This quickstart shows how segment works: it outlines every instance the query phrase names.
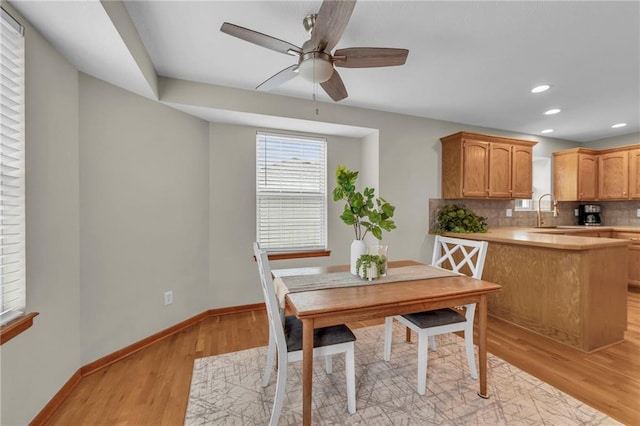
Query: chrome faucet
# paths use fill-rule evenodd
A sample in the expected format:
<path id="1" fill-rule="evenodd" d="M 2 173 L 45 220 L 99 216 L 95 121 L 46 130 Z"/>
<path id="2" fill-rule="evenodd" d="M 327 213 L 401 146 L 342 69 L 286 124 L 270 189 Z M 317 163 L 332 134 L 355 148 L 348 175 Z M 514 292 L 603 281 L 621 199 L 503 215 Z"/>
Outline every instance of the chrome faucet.
<path id="1" fill-rule="evenodd" d="M 557 204 L 557 200 L 553 200 L 553 196 L 549 193 L 545 193 L 540 196 L 538 200 L 537 217 L 537 222 L 536 227 L 541 227 L 545 223 L 544 222 L 541 210 L 541 201 L 543 197 L 548 196 L 550 197 L 550 201 L 553 201 L 553 217 L 557 217 L 558 215 Z"/>

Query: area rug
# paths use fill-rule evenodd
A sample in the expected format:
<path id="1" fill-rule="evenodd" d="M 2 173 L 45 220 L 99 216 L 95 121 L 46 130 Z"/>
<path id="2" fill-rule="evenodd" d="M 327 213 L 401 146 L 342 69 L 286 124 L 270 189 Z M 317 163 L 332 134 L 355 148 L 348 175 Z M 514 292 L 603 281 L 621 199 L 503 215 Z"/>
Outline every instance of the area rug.
<path id="1" fill-rule="evenodd" d="M 455 335 L 438 336 L 438 349 L 429 353 L 426 395 L 421 396 L 416 393 L 417 344 L 404 342 L 405 330 L 395 323 L 391 361 L 383 361 L 383 325 L 353 330 L 356 335 L 356 389 L 357 411 L 351 415 L 347 411 L 344 355 L 334 356 L 333 374 L 326 374 L 323 359 L 315 359 L 313 383 L 313 424 L 324 425 L 562 425 L 619 425 L 617 421 L 492 355 L 488 354 L 488 400 L 477 396 L 479 383 L 469 377 L 463 339 Z M 275 370 L 268 388 L 260 387 L 266 354 L 266 346 L 195 360 L 185 425 L 267 425 L 269 420 L 275 391 Z M 302 425 L 302 394 L 301 363 L 289 363 L 285 399 L 279 425 Z"/>

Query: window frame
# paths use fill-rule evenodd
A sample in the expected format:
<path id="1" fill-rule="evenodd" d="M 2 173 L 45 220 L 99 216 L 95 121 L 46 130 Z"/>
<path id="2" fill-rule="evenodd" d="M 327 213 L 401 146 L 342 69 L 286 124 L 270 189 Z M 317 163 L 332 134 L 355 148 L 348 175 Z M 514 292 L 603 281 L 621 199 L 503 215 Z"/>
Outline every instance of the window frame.
<path id="1" fill-rule="evenodd" d="M 2 34 L 1 47 L 3 59 L 0 74 L 3 91 L 0 103 L 0 122 L 1 126 L 0 153 L 1 158 L 0 167 L 0 233 L 2 237 L 0 243 L 0 345 L 5 343 L 32 326 L 34 318 L 38 312 L 26 313 L 26 223 L 25 164 L 25 40 L 24 27 L 3 8 L 0 8 L 0 23 Z"/>
<path id="2" fill-rule="evenodd" d="M 270 253 L 270 258 L 285 258 L 308 257 L 310 252 L 313 256 L 329 256 L 328 245 L 327 139 L 323 137 L 261 131 L 256 131 L 256 241 Z M 281 214 L 288 209 L 303 208 L 308 212 L 314 209 L 318 216 L 308 219 L 318 221 L 314 226 L 313 239 L 299 238 L 295 235 L 302 225 L 299 221 L 292 223 L 290 238 L 273 238 L 267 241 L 269 219 L 263 213 L 269 208 L 265 205 L 270 201 L 276 203 L 278 199 L 285 202 L 279 213 L 275 207 L 276 214 Z M 263 171 L 267 169 L 269 161 L 276 161 L 281 164 L 287 161 L 295 160 L 317 154 L 318 163 L 314 165 L 316 176 L 298 176 L 298 190 L 291 183 L 290 177 L 284 177 L 287 171 L 293 173 L 303 173 L 303 169 L 296 169 L 296 165 L 281 168 L 280 179 L 277 171 L 271 175 L 276 177 L 270 183 Z M 273 221 L 281 229 L 286 222 L 281 216 L 276 216 Z M 296 200 L 304 200 L 300 205 L 295 204 Z M 275 181 L 275 188 L 267 188 Z M 303 244 L 312 240 L 315 244 Z M 297 159 L 292 153 L 299 154 Z M 301 143 L 300 147 L 291 147 Z"/>

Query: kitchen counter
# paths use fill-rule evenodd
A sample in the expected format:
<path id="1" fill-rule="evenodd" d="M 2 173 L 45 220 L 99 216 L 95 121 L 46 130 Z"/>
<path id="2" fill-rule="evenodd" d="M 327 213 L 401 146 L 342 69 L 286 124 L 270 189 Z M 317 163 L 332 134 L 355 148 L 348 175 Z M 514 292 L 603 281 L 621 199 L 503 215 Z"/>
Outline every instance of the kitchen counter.
<path id="1" fill-rule="evenodd" d="M 447 234 L 454 237 L 489 241 L 489 245 L 482 279 L 501 284 L 502 292 L 488 297 L 488 311 L 490 315 L 512 323 L 562 343 L 586 352 L 591 352 L 623 341 L 627 323 L 627 265 L 629 240 L 609 238 L 585 237 L 562 234 L 569 232 L 578 234 L 610 231 L 629 232 L 640 231 L 637 227 L 575 227 L 549 228 L 492 228 L 486 233 L 460 234 Z"/>
<path id="2" fill-rule="evenodd" d="M 627 246 L 631 244 L 629 240 L 580 236 L 576 235 L 563 235 L 568 232 L 575 233 L 598 231 L 640 232 L 640 227 L 609 227 L 601 226 L 596 229 L 592 226 L 559 226 L 551 228 L 520 227 L 490 228 L 487 233 L 456 234 L 452 233 L 446 235 L 454 237 L 512 244 L 570 250 L 588 250 L 596 248 Z"/>

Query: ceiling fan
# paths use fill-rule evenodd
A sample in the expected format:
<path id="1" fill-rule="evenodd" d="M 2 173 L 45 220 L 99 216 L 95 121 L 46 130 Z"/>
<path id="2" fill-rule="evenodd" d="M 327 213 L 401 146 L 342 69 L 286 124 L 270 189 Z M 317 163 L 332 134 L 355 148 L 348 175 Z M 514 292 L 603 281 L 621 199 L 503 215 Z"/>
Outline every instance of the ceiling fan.
<path id="1" fill-rule="evenodd" d="M 403 65 L 406 61 L 409 51 L 405 49 L 389 48 L 359 47 L 338 49 L 331 55 L 331 51 L 339 41 L 353 12 L 356 0 L 337 1 L 324 0 L 317 14 L 310 14 L 303 19 L 303 24 L 310 36 L 301 48 L 280 39 L 226 22 L 220 28 L 221 32 L 278 52 L 292 55 L 298 58 L 297 63 L 280 71 L 255 88 L 268 91 L 299 75 L 314 83 L 319 83 L 326 93 L 336 102 L 345 99 L 348 95 L 344 84 L 338 72 L 334 67 L 357 68 L 379 67 Z"/>

